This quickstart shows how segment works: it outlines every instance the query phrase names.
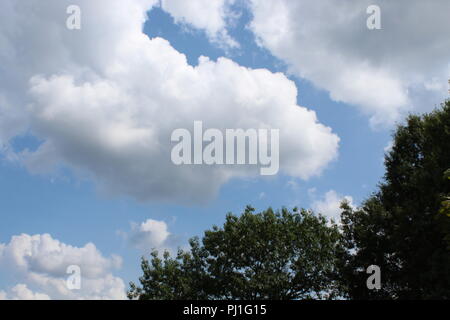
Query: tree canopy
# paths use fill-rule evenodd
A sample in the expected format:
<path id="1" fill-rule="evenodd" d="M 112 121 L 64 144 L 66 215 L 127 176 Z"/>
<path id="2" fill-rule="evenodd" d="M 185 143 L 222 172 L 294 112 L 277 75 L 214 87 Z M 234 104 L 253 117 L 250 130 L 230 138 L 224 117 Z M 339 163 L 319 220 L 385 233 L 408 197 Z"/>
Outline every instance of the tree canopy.
<path id="1" fill-rule="evenodd" d="M 271 209 L 255 214 L 253 208 L 247 207 L 241 216 L 228 214 L 222 228 L 216 226 L 206 231 L 201 241 L 197 238 L 190 239 L 190 251 L 180 250 L 175 258 L 171 258 L 167 251 L 160 260 L 157 252 L 153 250 L 151 262 L 143 258 L 142 263 L 143 276 L 139 279 L 141 287 L 131 284 L 129 298 L 148 299 L 244 299 L 248 300 L 265 299 L 288 299 L 331 298 L 335 293 L 335 258 L 340 243 L 337 225 L 328 225 L 325 218 L 305 210 L 291 212 L 286 209 L 275 212 Z"/>
<path id="2" fill-rule="evenodd" d="M 405 124 L 398 127 L 394 135 L 392 150 L 385 157 L 386 173 L 377 193 L 367 199 L 359 209 L 354 210 L 347 205 L 343 204 L 342 223 L 345 250 L 340 260 L 341 265 L 340 274 L 344 290 L 350 298 L 417 299 L 450 298 L 450 253 L 448 244 L 450 227 L 450 217 L 445 197 L 450 191 L 450 182 L 448 178 L 450 163 L 450 103 L 448 100 L 441 108 L 423 116 L 410 115 Z M 378 265 L 382 269 L 383 289 L 376 291 L 368 290 L 364 283 L 365 274 L 360 271 L 371 264 Z"/>

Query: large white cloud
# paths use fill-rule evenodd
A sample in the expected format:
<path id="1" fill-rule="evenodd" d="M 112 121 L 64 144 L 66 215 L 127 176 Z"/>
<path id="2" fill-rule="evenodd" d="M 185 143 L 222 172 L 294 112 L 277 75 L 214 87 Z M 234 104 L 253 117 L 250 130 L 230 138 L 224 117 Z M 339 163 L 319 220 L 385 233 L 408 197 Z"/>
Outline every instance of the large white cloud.
<path id="1" fill-rule="evenodd" d="M 450 76 L 450 36 L 448 38 L 450 2 L 446 0 L 427 1 L 413 0 L 378 1 L 381 11 L 381 30 L 369 30 L 366 25 L 366 20 L 369 16 L 366 12 L 367 8 L 374 3 L 370 0 L 336 1 L 332 0 L 317 1 L 310 0 L 249 0 L 253 18 L 250 25 L 260 45 L 266 48 L 289 65 L 291 72 L 314 83 L 317 87 L 328 90 L 332 99 L 356 105 L 365 113 L 370 114 L 372 125 L 389 124 L 396 120 L 407 111 L 422 111 L 426 108 L 434 108 L 447 94 L 447 80 Z"/>
<path id="2" fill-rule="evenodd" d="M 36 151 L 25 151 L 18 156 L 32 172 L 44 172 L 61 163 L 95 180 L 100 189 L 113 194 L 125 194 L 141 200 L 202 201 L 213 197 L 229 178 L 258 175 L 258 168 L 238 166 L 174 166 L 170 159 L 170 135 L 175 128 L 192 129 L 194 120 L 203 120 L 205 127 L 222 129 L 229 128 L 267 128 L 280 129 L 280 168 L 282 173 L 305 179 L 320 174 L 329 162 L 336 158 L 339 138 L 327 127 L 319 123 L 314 112 L 297 105 L 297 90 L 294 83 L 280 73 L 275 74 L 263 69 L 254 70 L 242 67 L 228 59 L 222 58 L 215 62 L 203 57 L 196 68 L 187 64 L 186 57 L 174 49 L 166 40 L 159 38 L 150 39 L 140 31 L 148 9 L 157 2 L 151 0 L 111 1 L 107 0 L 51 1 L 23 1 L 5 0 L 0 2 L 0 10 L 4 13 L 0 23 L 0 114 L 4 115 L 1 121 L 0 141 L 4 143 L 27 129 L 44 142 Z M 65 26 L 67 16 L 66 9 L 69 4 L 78 4 L 82 10 L 81 30 L 68 30 Z M 17 122 L 13 127 L 5 125 Z"/>
<path id="3" fill-rule="evenodd" d="M 35 235 L 22 234 L 12 237 L 9 243 L 0 244 L 0 265 L 2 269 L 10 274 L 12 279 L 17 278 L 20 283 L 7 291 L 0 292 L 0 297 L 6 299 L 125 299 L 125 285 L 122 279 L 113 275 L 112 271 L 121 266 L 121 258 L 117 256 L 104 257 L 93 244 L 89 243 L 82 247 L 75 247 L 61 242 L 52 238 L 49 234 Z M 79 266 L 81 273 L 81 289 L 71 290 L 67 287 L 68 267 L 74 265 Z M 36 293 L 30 290 L 28 286 L 36 288 Z"/>

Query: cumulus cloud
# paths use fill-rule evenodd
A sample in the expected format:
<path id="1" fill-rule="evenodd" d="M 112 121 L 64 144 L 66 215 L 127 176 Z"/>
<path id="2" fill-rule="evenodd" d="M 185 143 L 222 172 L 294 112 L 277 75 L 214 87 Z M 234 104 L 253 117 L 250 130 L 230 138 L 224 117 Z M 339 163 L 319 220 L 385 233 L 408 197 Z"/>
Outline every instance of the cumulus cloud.
<path id="1" fill-rule="evenodd" d="M 149 253 L 153 250 L 157 250 L 161 253 L 168 250 L 170 253 L 175 254 L 179 248 L 183 248 L 187 245 L 180 235 L 174 234 L 169 231 L 169 227 L 166 222 L 152 219 L 148 219 L 140 223 L 132 222 L 130 224 L 130 230 L 126 231 L 118 230 L 117 233 L 129 245 L 134 248 L 139 250 L 144 255 Z"/>
<path id="2" fill-rule="evenodd" d="M 8 293 L 4 291 L 0 291 L 0 300 L 50 300 L 50 297 L 47 295 L 42 293 L 34 292 L 27 287 L 27 285 L 23 284 L 18 284 L 16 285 L 10 289 Z"/>
<path id="3" fill-rule="evenodd" d="M 354 207 L 353 200 L 352 196 L 343 196 L 339 195 L 336 191 L 332 190 L 326 192 L 324 196 L 318 199 L 315 194 L 315 190 L 310 190 L 309 195 L 314 199 L 311 205 L 311 207 L 314 211 L 334 220 L 336 222 L 340 221 L 340 217 L 341 211 L 340 206 L 342 201 L 346 200 L 351 207 Z"/>
<path id="4" fill-rule="evenodd" d="M 129 235 L 129 241 L 135 246 L 149 250 L 152 248 L 161 248 L 167 241 L 170 235 L 167 224 L 163 221 L 159 221 L 151 219 L 148 219 L 140 224 L 132 223 L 131 226 L 131 231 Z"/>
<path id="5" fill-rule="evenodd" d="M 375 126 L 392 123 L 407 111 L 421 111 L 435 107 L 446 97 L 447 80 L 450 75 L 450 40 L 448 36 L 450 4 L 447 0 L 428 1 L 414 0 L 384 1 L 378 2 L 381 9 L 381 30 L 369 30 L 366 26 L 366 21 L 369 16 L 365 11 L 374 1 L 367 0 L 341 1 L 327 0 L 323 1 L 303 0 L 294 1 L 286 0 L 249 0 L 250 8 L 254 17 L 249 26 L 256 36 L 258 43 L 289 65 L 291 72 L 314 83 L 317 87 L 327 90 L 332 99 L 357 106 L 365 113 L 371 116 L 371 124 Z"/>
<path id="6" fill-rule="evenodd" d="M 185 56 L 161 38 L 150 39 L 141 32 L 147 10 L 158 2 L 150 0 L 111 1 L 107 0 L 45 1 L 32 0 L 24 2 L 5 0 L 0 2 L 0 8 L 4 15 L 0 22 L 0 114 L 4 115 L 2 123 L 18 123 L 0 130 L 0 141 L 4 144 L 18 134 L 28 130 L 43 142 L 37 150 L 26 150 L 17 155 L 31 172 L 44 173 L 61 164 L 71 168 L 81 176 L 93 179 L 101 191 L 115 195 L 127 195 L 142 201 L 150 200 L 188 202 L 205 201 L 216 195 L 220 187 L 232 178 L 256 176 L 260 170 L 254 166 L 176 166 L 170 161 L 171 133 L 178 128 L 192 129 L 195 120 L 202 120 L 205 127 L 223 130 L 227 128 L 267 128 L 280 129 L 280 173 L 304 179 L 320 174 L 330 161 L 336 158 L 339 139 L 330 128 L 321 124 L 313 111 L 297 105 L 297 89 L 294 83 L 280 73 L 272 73 L 267 70 L 245 68 L 224 57 L 214 62 L 203 56 L 195 67 L 188 64 Z M 82 13 L 81 30 L 69 30 L 65 27 L 66 9 L 69 4 L 79 4 Z"/>
<path id="7" fill-rule="evenodd" d="M 235 3 L 235 0 L 217 0 L 213 1 L 209 0 L 192 0 L 188 1 L 182 0 L 161 0 L 161 8 L 171 14 L 174 18 L 175 22 L 191 26 L 197 29 L 203 29 L 211 41 L 226 48 L 235 48 L 240 46 L 228 33 L 227 26 L 235 17 L 230 7 Z"/>
<path id="8" fill-rule="evenodd" d="M 0 266 L 14 277 L 19 279 L 20 283 L 7 292 L 3 291 L 0 295 L 5 299 L 125 299 L 125 285 L 123 280 L 113 275 L 112 271 L 120 267 L 122 262 L 119 256 L 104 257 L 93 244 L 89 243 L 82 247 L 75 247 L 61 242 L 52 238 L 49 234 L 35 235 L 22 234 L 12 237 L 9 243 L 0 244 Z M 70 290 L 67 285 L 68 274 L 66 269 L 73 264 L 79 267 L 81 272 L 81 289 Z M 28 286 L 36 288 L 37 292 L 31 291 Z"/>

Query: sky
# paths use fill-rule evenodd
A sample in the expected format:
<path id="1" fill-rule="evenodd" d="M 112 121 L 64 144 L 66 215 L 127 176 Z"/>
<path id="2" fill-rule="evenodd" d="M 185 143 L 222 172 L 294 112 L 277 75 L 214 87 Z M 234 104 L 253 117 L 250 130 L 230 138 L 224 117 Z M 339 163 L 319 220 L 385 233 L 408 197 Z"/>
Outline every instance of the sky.
<path id="1" fill-rule="evenodd" d="M 344 198 L 356 207 L 375 190 L 383 175 L 383 158 L 391 143 L 391 133 L 407 114 L 431 111 L 446 98 L 450 72 L 449 1 L 439 0 L 428 3 L 418 0 L 378 1 L 380 28 L 368 28 L 371 1 L 349 1 L 344 4 L 333 1 L 287 0 L 129 0 L 25 1 L 3 0 L 0 6 L 0 82 L 0 299 L 124 299 L 128 283 L 140 277 L 140 257 L 148 254 L 152 248 L 174 252 L 179 248 L 186 248 L 188 239 L 222 223 L 228 211 L 239 215 L 248 204 L 258 209 L 302 207 L 338 220 L 340 203 Z M 276 175 L 262 176 L 253 166 L 225 165 L 175 165 L 171 160 L 171 133 L 178 128 L 192 129 L 195 121 L 203 121 L 204 126 L 221 130 L 273 128 L 280 131 L 279 171 Z M 81 288 L 72 290 L 67 287 L 68 265 L 78 265 L 81 271 Z M 67 21 L 76 11 L 67 10 L 70 5 L 79 7 L 79 28 L 69 28 Z"/>

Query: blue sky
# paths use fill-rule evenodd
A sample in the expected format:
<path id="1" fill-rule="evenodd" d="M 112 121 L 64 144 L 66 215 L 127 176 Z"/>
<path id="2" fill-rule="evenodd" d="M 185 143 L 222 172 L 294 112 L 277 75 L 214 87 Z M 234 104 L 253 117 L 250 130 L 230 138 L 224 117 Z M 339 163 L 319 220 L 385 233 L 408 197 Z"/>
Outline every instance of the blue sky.
<path id="1" fill-rule="evenodd" d="M 280 71 L 294 83 L 298 91 L 297 104 L 315 112 L 319 122 L 328 127 L 340 138 L 338 159 L 328 162 L 321 173 L 305 180 L 282 172 L 273 177 L 256 176 L 244 178 L 235 177 L 221 185 L 218 195 L 202 204 L 181 204 L 176 201 L 140 200 L 129 194 L 102 192 L 94 179 L 79 175 L 69 166 L 61 164 L 59 170 L 48 173 L 38 174 L 19 161 L 11 161 L 5 153 L 0 161 L 0 194 L 1 204 L 0 243 L 8 244 L 13 236 L 22 234 L 35 235 L 49 233 L 52 238 L 75 247 L 83 247 L 89 242 L 93 243 L 103 256 L 108 257 L 113 254 L 121 256 L 123 260 L 122 266 L 113 272 L 115 276 L 120 277 L 126 285 L 129 281 L 136 281 L 140 274 L 139 258 L 148 250 L 134 246 L 129 240 L 133 232 L 132 223 L 139 225 L 149 219 L 165 222 L 172 238 L 165 245 L 173 249 L 179 246 L 184 247 L 188 238 L 198 235 L 215 224 L 221 225 L 227 212 L 240 214 L 248 203 L 260 211 L 270 206 L 274 208 L 289 207 L 322 208 L 335 198 L 326 199 L 326 194 L 331 192 L 340 200 L 346 196 L 352 198 L 353 205 L 357 205 L 374 191 L 383 174 L 383 157 L 396 121 L 384 126 L 375 127 L 370 124 L 372 114 L 350 102 L 339 102 L 347 99 L 332 99 L 326 85 L 319 87 L 317 77 L 312 81 L 306 77 L 302 77 L 289 67 L 290 61 L 280 56 L 275 49 L 258 45 L 255 33 L 248 27 L 254 17 L 249 9 L 235 4 L 241 15 L 227 29 L 228 34 L 239 44 L 240 48 L 230 48 L 213 41 L 206 31 L 176 22 L 171 14 L 157 7 L 148 12 L 148 19 L 143 28 L 144 32 L 149 38 L 160 37 L 166 39 L 175 50 L 186 55 L 188 63 L 192 66 L 197 66 L 199 56 L 206 56 L 215 62 L 222 55 L 242 66 L 254 69 L 263 68 L 275 73 Z M 29 129 L 9 139 L 9 146 L 17 155 L 26 150 L 36 151 L 44 140 Z M 0 271 L 0 289 L 6 292 L 17 283 L 24 282 L 23 275 Z M 29 288 L 44 291 L 40 286 L 29 284 Z"/>

